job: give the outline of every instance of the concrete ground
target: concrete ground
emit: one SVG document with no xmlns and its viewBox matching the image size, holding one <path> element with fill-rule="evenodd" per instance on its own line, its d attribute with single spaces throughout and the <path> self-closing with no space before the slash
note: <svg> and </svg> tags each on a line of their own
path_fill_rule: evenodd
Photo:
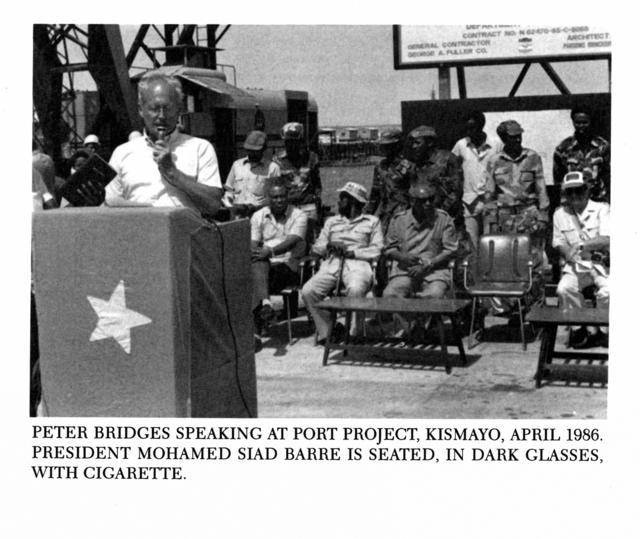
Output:
<svg viewBox="0 0 640 539">
<path fill-rule="evenodd" d="M 487 317 L 485 324 L 486 330 L 482 342 L 468 351 L 466 337 L 464 341 L 468 364 L 462 367 L 456 347 L 449 347 L 454 367 L 451 374 L 447 375 L 436 348 L 422 356 L 389 353 L 372 355 L 362 352 L 351 352 L 345 359 L 340 351 L 331 352 L 328 366 L 322 367 L 323 348 L 314 344 L 314 338 L 303 309 L 293 325 L 294 343 L 287 345 L 286 322 L 282 321 L 271 327 L 256 358 L 259 417 L 410 418 L 485 418 L 489 419 L 606 418 L 607 390 L 603 382 L 607 369 L 598 361 L 586 366 L 584 360 L 572 368 L 571 382 L 548 382 L 536 390 L 534 378 L 540 344 L 531 331 L 526 352 L 522 350 L 518 330 L 508 328 L 504 319 Z M 565 349 L 567 333 L 560 327 L 556 349 Z"/>
<path fill-rule="evenodd" d="M 607 389 L 600 384 L 553 383 L 536 390 L 534 380 L 540 343 L 539 339 L 529 343 L 527 351 L 523 352 L 517 331 L 506 331 L 504 319 L 486 318 L 485 340 L 468 352 L 468 366 L 460 366 L 455 347 L 449 348 L 455 366 L 449 376 L 439 362 L 439 350 L 431 351 L 426 358 L 427 366 L 422 366 L 422 357 L 390 356 L 383 358 L 350 352 L 349 361 L 341 361 L 341 351 L 332 352 L 328 366 L 322 367 L 323 349 L 315 344 L 305 312 L 301 309 L 301 316 L 294 321 L 294 343 L 289 347 L 285 321 L 273 327 L 263 339 L 264 347 L 256 356 L 259 417 L 269 417 L 472 418 L 506 419 L 577 418 L 606 418 Z M 322 167 L 323 201 L 335 210 L 338 188 L 348 181 L 358 181 L 370 189 L 373 166 L 368 164 L 355 167 Z M 604 367 L 593 366 L 591 379 L 602 380 Z M 567 334 L 560 328 L 557 349 L 563 349 Z"/>
</svg>

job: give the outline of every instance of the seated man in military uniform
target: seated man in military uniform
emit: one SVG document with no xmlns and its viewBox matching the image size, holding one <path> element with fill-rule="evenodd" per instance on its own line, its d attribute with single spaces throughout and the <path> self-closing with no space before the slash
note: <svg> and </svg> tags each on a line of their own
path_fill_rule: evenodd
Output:
<svg viewBox="0 0 640 539">
<path fill-rule="evenodd" d="M 597 290 L 595 294 L 597 306 L 607 308 L 609 303 L 609 266 L 608 262 L 609 240 L 609 205 L 604 202 L 597 202 L 589 199 L 589 185 L 582 172 L 576 171 L 565 174 L 562 186 L 562 193 L 566 200 L 566 204 L 555 211 L 553 219 L 553 247 L 559 250 L 565 262 L 557 289 L 560 307 L 564 309 L 582 308 L 584 304 L 583 288 L 594 284 Z M 590 328 L 581 327 L 572 329 L 569 341 L 569 345 L 575 348 L 586 348 L 599 345 L 608 346 L 608 335 L 594 327 Z"/>
<path fill-rule="evenodd" d="M 370 264 L 380 256 L 384 241 L 379 218 L 362 212 L 368 200 L 366 188 L 359 183 L 349 182 L 339 190 L 338 215 L 330 217 L 326 220 L 318 238 L 312 248 L 311 253 L 321 257 L 328 256 L 322 263 L 318 271 L 305 285 L 302 290 L 302 296 L 307 309 L 315 323 L 319 344 L 323 343 L 327 336 L 329 328 L 329 313 L 314 306 L 343 283 L 347 296 L 364 297 L 373 284 L 373 271 Z"/>
<path fill-rule="evenodd" d="M 392 261 L 389 282 L 383 292 L 383 297 L 404 297 L 443 298 L 449 286 L 448 262 L 455 257 L 458 247 L 458 239 L 453 220 L 444 210 L 436 209 L 437 201 L 437 188 L 430 183 L 420 183 L 412 186 L 409 191 L 412 208 L 399 214 L 392 220 L 386 239 L 386 254 Z M 396 319 L 404 331 L 408 331 L 409 325 L 403 317 L 397 315 Z"/>
</svg>

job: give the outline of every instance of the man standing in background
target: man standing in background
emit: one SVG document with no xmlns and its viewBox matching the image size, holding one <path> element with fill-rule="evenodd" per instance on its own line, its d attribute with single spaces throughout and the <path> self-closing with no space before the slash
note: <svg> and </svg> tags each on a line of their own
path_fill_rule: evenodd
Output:
<svg viewBox="0 0 640 539">
<path fill-rule="evenodd" d="M 267 161 L 263 160 L 264 152 L 267 145 L 267 135 L 261 131 L 252 131 L 247 136 L 244 143 L 244 148 L 247 152 L 247 156 L 234 162 L 229 173 L 224 187 L 225 191 L 223 202 L 228 206 L 236 208 L 240 216 L 250 216 L 253 212 L 267 204 L 267 192 L 269 188 L 268 183 L 269 179 L 280 176 L 280 167 L 271 160 Z"/>
<path fill-rule="evenodd" d="M 461 160 L 464 181 L 462 198 L 465 227 L 471 241 L 474 251 L 478 244 L 478 238 L 483 232 L 483 212 L 486 181 L 486 166 L 489 158 L 502 148 L 502 144 L 497 140 L 490 139 L 483 129 L 485 122 L 485 115 L 479 111 L 472 111 L 466 115 L 465 120 L 466 136 L 456 142 L 451 152 Z"/>
<path fill-rule="evenodd" d="M 579 171 L 587 174 L 591 200 L 610 203 L 610 146 L 607 140 L 592 133 L 592 115 L 590 111 L 581 107 L 574 107 L 571 112 L 571 117 L 575 130 L 573 135 L 563 140 L 555 149 L 553 170 L 554 182 L 556 189 L 561 186 L 566 173 L 573 171 Z"/>
<path fill-rule="evenodd" d="M 364 212 L 376 215 L 380 219 L 383 231 L 385 234 L 393 216 L 403 211 L 409 207 L 409 180 L 408 171 L 411 164 L 401 155 L 402 147 L 402 131 L 396 127 L 382 132 L 379 143 L 380 150 L 384 157 L 374 168 L 373 181 L 368 204 Z"/>
</svg>

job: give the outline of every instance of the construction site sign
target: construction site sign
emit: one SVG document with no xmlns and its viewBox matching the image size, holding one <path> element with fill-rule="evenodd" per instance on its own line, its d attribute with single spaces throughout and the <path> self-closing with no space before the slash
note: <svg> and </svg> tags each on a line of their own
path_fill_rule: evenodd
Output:
<svg viewBox="0 0 640 539">
<path fill-rule="evenodd" d="M 412 26 L 397 25 L 394 28 L 394 60 L 396 69 L 405 69 L 431 67 L 460 64 L 471 65 L 518 63 L 533 61 L 554 61 L 584 59 L 609 58 L 611 54 L 611 33 L 604 28 L 585 25 L 529 26 L 509 25 Z"/>
</svg>

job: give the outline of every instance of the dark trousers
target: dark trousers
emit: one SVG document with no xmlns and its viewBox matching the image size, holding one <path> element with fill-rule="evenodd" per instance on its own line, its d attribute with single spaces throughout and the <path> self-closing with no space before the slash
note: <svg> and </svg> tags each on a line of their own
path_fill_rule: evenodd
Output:
<svg viewBox="0 0 640 539">
<path fill-rule="evenodd" d="M 31 312 L 30 365 L 30 417 L 36 417 L 37 408 L 41 398 L 41 387 L 39 361 L 39 352 L 38 333 L 37 318 L 35 300 L 35 296 L 31 292 Z"/>
<path fill-rule="evenodd" d="M 252 271 L 253 291 L 252 308 L 254 309 L 258 307 L 264 299 L 268 299 L 271 293 L 277 293 L 284 288 L 297 284 L 299 276 L 284 263 L 271 264 L 269 261 L 253 261 L 251 267 Z"/>
</svg>

